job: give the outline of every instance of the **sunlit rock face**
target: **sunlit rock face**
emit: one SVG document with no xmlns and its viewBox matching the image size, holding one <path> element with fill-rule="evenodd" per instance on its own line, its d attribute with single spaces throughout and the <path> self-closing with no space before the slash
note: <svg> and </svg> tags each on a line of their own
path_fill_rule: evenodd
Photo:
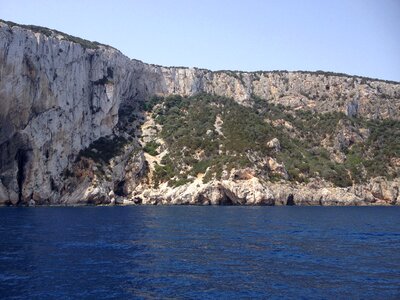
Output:
<svg viewBox="0 0 400 300">
<path fill-rule="evenodd" d="M 146 175 L 146 164 L 136 136 L 128 136 L 124 127 L 118 127 L 122 108 L 137 109 L 136 103 L 147 100 L 150 96 L 175 94 L 190 96 L 203 92 L 232 98 L 241 105 L 252 106 L 255 98 L 272 103 L 319 112 L 341 111 L 351 116 L 362 116 L 368 118 L 387 118 L 400 119 L 400 84 L 347 76 L 300 72 L 236 72 L 228 71 L 212 72 L 205 69 L 156 66 L 130 59 L 111 47 L 74 39 L 55 31 L 31 29 L 0 22 L 0 204 L 27 204 L 31 200 L 38 204 L 79 203 L 91 200 L 95 203 L 114 203 L 118 190 L 123 196 L 132 195 Z M 96 178 L 98 187 L 94 187 L 92 181 L 83 180 L 76 182 L 64 174 L 73 170 L 79 153 L 101 137 L 120 137 L 132 140 L 122 148 L 127 152 L 119 153 L 110 163 L 119 171 L 107 173 L 108 179 Z M 255 204 L 264 200 L 272 204 L 271 191 L 252 182 L 258 188 L 247 193 Z M 217 195 L 221 190 L 208 188 L 207 193 L 212 195 L 212 203 L 219 201 Z M 237 188 L 225 183 L 221 198 Z M 81 199 L 74 199 L 72 188 L 77 188 L 76 197 Z M 235 197 L 231 194 L 230 198 L 242 199 L 248 196 Z"/>
<path fill-rule="evenodd" d="M 0 22 L 0 121 L 1 185 L 8 199 L 15 203 L 19 201 L 25 202 L 31 198 L 57 202 L 62 184 L 60 175 L 78 153 L 82 149 L 100 137 L 111 134 L 118 120 L 118 111 L 121 101 L 130 96 L 133 82 L 130 78 L 134 73 L 130 64 L 130 60 L 112 48 L 100 47 L 96 50 L 85 48 L 79 44 L 54 38 L 15 26 L 11 28 Z"/>
<path fill-rule="evenodd" d="M 307 72 L 288 72 L 284 71 L 270 72 L 244 72 L 224 71 L 212 72 L 207 70 L 192 68 L 172 68 L 142 64 L 143 70 L 140 84 L 151 94 L 158 94 L 162 95 L 177 94 L 184 96 L 190 96 L 202 92 L 232 98 L 242 105 L 251 106 L 252 102 L 251 98 L 255 96 L 275 104 L 280 104 L 297 109 L 306 109 L 318 112 L 327 112 L 338 111 L 343 112 L 352 117 L 361 116 L 369 118 L 384 118 L 400 119 L 400 89 L 399 84 L 356 77 L 318 72 L 313 73 Z"/>
</svg>

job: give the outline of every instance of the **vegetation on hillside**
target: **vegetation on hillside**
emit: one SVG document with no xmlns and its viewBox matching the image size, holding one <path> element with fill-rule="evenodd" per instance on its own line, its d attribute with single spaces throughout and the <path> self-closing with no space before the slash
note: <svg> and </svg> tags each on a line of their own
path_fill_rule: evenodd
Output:
<svg viewBox="0 0 400 300">
<path fill-rule="evenodd" d="M 113 157 L 123 154 L 123 147 L 130 142 L 122 136 L 120 137 L 116 137 L 110 138 L 106 137 L 102 137 L 93 142 L 91 145 L 83 150 L 81 150 L 77 158 L 78 161 L 82 157 L 89 158 L 96 162 L 105 163 L 107 164 Z"/>
<path fill-rule="evenodd" d="M 286 166 L 290 181 L 306 182 L 311 178 L 321 178 L 341 187 L 349 186 L 356 182 L 363 182 L 374 176 L 396 177 L 400 175 L 398 169 L 391 167 L 391 160 L 400 157 L 400 122 L 391 120 L 369 120 L 350 118 L 341 113 L 331 113 L 319 114 L 306 111 L 291 111 L 280 105 L 273 105 L 261 99 L 253 98 L 255 105 L 251 108 L 241 106 L 231 99 L 204 94 L 191 97 L 170 96 L 165 98 L 155 97 L 145 104 L 144 108 L 151 113 L 162 129 L 159 135 L 166 143 L 169 153 L 155 169 L 154 180 L 156 184 L 167 181 L 174 186 L 188 182 L 201 173 L 205 175 L 203 181 L 221 178 L 224 170 L 229 171 L 233 168 L 253 167 L 257 172 L 257 176 L 269 180 L 280 180 L 261 163 L 265 158 L 270 157 Z M 352 130 L 356 133 L 362 129 L 370 133 L 364 139 L 351 141 L 343 147 L 335 143 L 343 130 Z M 280 142 L 281 148 L 279 152 L 267 146 L 268 141 L 277 138 Z M 157 144 L 146 145 L 146 150 L 152 155 L 156 155 Z M 345 158 L 342 162 L 332 159 L 336 152 Z M 222 121 L 220 132 L 216 128 L 217 117 Z M 277 122 L 290 124 L 289 129 L 282 125 L 273 124 Z"/>
</svg>

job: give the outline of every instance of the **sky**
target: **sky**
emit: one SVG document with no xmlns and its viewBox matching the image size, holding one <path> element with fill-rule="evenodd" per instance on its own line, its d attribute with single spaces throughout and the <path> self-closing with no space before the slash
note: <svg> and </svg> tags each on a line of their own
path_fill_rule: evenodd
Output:
<svg viewBox="0 0 400 300">
<path fill-rule="evenodd" d="M 323 70 L 390 80 L 400 81 L 400 0 L 223 0 L 137 0 L 125 1 L 83 0 L 69 1 L 39 0 L 0 0 L 0 19 L 23 24 L 33 24 L 59 30 L 66 33 L 113 46 L 129 57 L 141 60 L 145 62 L 168 66 L 181 66 L 205 68 L 213 70 L 240 70 L 244 71 L 269 70 Z"/>
</svg>

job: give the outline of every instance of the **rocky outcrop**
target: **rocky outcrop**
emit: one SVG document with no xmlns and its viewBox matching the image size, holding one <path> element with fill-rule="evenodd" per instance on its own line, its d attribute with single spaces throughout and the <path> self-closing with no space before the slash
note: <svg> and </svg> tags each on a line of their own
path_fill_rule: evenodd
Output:
<svg viewBox="0 0 400 300">
<path fill-rule="evenodd" d="M 276 138 L 274 138 L 267 143 L 267 147 L 274 150 L 275 152 L 279 152 L 281 150 L 281 146 L 279 140 Z"/>
<path fill-rule="evenodd" d="M 150 96 L 176 94 L 188 96 L 203 92 L 230 97 L 244 106 L 252 106 L 256 100 L 289 106 L 294 109 L 306 109 L 320 112 L 341 111 L 352 116 L 363 116 L 367 118 L 387 118 L 400 119 L 400 84 L 334 74 L 300 72 L 239 72 L 225 71 L 213 72 L 205 69 L 166 67 L 152 65 L 128 58 L 112 47 L 91 43 L 54 31 L 0 22 L 0 204 L 28 204 L 31 199 L 37 204 L 73 204 L 82 203 L 109 204 L 128 196 L 133 201 L 140 196 L 144 203 L 212 203 L 259 204 L 284 203 L 276 186 L 270 187 L 253 178 L 243 181 L 225 181 L 204 185 L 199 188 L 191 185 L 172 190 L 142 191 L 146 162 L 137 140 L 139 130 L 134 128 L 128 135 L 126 127 L 121 125 L 122 111 L 137 109 L 139 103 L 147 100 Z M 96 174 L 96 164 L 91 160 L 77 162 L 80 153 L 102 137 L 114 138 L 124 136 L 133 140 L 123 151 L 105 164 L 109 168 L 100 176 Z M 381 182 L 364 187 L 354 187 L 352 193 L 361 199 L 377 199 L 395 204 L 396 184 Z M 291 192 L 296 204 L 305 203 L 311 199 L 334 199 L 336 194 L 320 190 L 321 196 L 308 194 L 302 197 L 298 189 Z M 341 146 L 351 141 L 350 133 L 344 132 L 337 140 Z M 279 151 L 279 142 L 271 141 L 271 147 Z M 341 199 L 345 199 L 347 194 L 340 194 Z M 64 174 L 74 174 L 72 179 Z M 284 172 L 284 165 L 277 172 Z M 275 163 L 270 168 L 279 168 Z"/>
<path fill-rule="evenodd" d="M 135 190 L 146 170 L 146 166 L 143 154 L 136 143 L 126 143 L 122 148 L 120 154 L 115 156 L 109 161 L 99 161 L 97 157 L 92 158 L 80 157 L 77 163 L 75 163 L 72 172 L 64 178 L 64 189 L 60 200 L 60 204 L 68 205 L 85 204 L 115 204 L 118 198 L 124 198 L 131 194 Z"/>
<path fill-rule="evenodd" d="M 400 205 L 400 179 L 398 178 L 392 181 L 387 180 L 381 177 L 378 177 L 371 180 L 368 184 L 364 185 L 356 185 L 351 188 L 350 191 L 365 201 L 369 203 L 380 203 L 393 204 Z"/>
<path fill-rule="evenodd" d="M 239 171 L 233 171 L 228 179 L 204 183 L 200 180 L 174 188 L 164 184 L 156 188 L 145 185 L 141 185 L 130 198 L 125 198 L 124 204 L 133 204 L 138 203 L 156 205 L 156 204 L 171 205 L 181 204 L 187 205 L 274 205 L 351 206 L 380 205 L 400 205 L 400 180 L 389 181 L 382 178 L 373 179 L 369 183 L 346 188 L 333 187 L 330 183 L 319 181 L 314 181 L 307 184 L 297 184 L 284 182 L 274 183 L 261 181 L 256 177 L 249 176 L 239 178 L 235 175 Z"/>
</svg>

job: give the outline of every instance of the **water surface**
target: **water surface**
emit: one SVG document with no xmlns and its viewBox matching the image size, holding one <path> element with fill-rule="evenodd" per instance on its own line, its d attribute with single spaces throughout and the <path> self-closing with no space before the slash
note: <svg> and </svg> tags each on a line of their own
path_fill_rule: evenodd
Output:
<svg viewBox="0 0 400 300">
<path fill-rule="evenodd" d="M 20 299 L 133 298 L 178 298 L 207 299 L 219 298 L 340 299 L 400 299 L 400 207 L 200 207 L 184 206 L 162 207 L 139 206 L 135 207 L 86 207 L 0 208 L 0 298 Z"/>
</svg>

